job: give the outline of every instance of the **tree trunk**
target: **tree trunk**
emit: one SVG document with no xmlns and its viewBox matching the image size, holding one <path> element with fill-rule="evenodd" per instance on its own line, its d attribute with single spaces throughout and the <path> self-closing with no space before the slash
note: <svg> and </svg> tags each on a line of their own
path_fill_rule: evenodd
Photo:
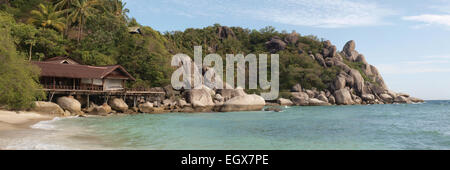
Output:
<svg viewBox="0 0 450 170">
<path fill-rule="evenodd" d="M 78 43 L 80 43 L 82 31 L 82 24 L 83 20 L 82 22 L 82 16 L 80 16 L 79 30 L 78 37 Z"/>
<path fill-rule="evenodd" d="M 33 44 L 30 44 L 29 55 L 29 61 L 31 61 L 32 57 L 32 50 Z"/>
</svg>

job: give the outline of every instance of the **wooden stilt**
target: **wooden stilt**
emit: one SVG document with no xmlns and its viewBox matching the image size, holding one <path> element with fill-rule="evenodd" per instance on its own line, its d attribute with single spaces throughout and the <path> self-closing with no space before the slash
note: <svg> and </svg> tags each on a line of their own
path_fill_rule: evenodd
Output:
<svg viewBox="0 0 450 170">
<path fill-rule="evenodd" d="M 87 98 L 87 108 L 91 107 L 90 106 L 90 95 L 88 93 Z"/>
<path fill-rule="evenodd" d="M 51 102 L 53 98 L 55 92 L 51 92 L 50 99 L 49 97 L 49 102 Z"/>
</svg>

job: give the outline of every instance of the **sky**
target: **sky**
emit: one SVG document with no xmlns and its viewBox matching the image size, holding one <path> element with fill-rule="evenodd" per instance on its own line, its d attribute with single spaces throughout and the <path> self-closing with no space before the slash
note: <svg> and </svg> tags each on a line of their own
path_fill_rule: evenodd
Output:
<svg viewBox="0 0 450 170">
<path fill-rule="evenodd" d="M 313 35 L 329 40 L 341 50 L 347 41 L 356 40 L 356 50 L 365 55 L 368 62 L 378 68 L 390 89 L 399 92 L 409 93 L 414 96 L 429 100 L 450 99 L 450 0 L 335 0 L 125 0 L 126 8 L 130 9 L 129 16 L 136 18 L 139 23 L 153 28 L 161 32 L 172 31 L 182 31 L 188 28 L 203 28 L 217 23 L 227 26 L 237 26 L 258 30 L 267 26 L 273 26 L 279 31 L 286 31 L 290 32 L 294 30 L 302 35 Z"/>
</svg>

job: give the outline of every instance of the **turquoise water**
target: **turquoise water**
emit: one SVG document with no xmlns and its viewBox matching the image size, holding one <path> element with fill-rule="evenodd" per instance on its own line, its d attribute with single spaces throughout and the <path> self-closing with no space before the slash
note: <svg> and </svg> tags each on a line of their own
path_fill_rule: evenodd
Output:
<svg viewBox="0 0 450 170">
<path fill-rule="evenodd" d="M 152 115 L 146 114 L 131 116 L 121 116 L 94 118 L 73 118 L 44 122 L 33 126 L 41 132 L 28 140 L 35 140 L 39 144 L 16 143 L 15 147 L 22 145 L 36 145 L 32 148 L 42 149 L 159 149 L 163 150 L 182 149 L 200 149 L 251 150 L 255 149 L 270 150 L 296 150 L 349 149 L 353 150 L 380 149 L 450 149 L 450 101 L 429 101 L 423 104 L 395 105 L 345 106 L 311 107 L 290 107 L 279 113 L 271 112 L 202 113 L 192 114 L 176 113 Z"/>
</svg>

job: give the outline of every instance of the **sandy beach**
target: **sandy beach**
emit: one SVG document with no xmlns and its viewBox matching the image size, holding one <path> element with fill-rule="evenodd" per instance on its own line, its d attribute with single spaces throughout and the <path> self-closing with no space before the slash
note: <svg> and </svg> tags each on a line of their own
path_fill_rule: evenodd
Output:
<svg viewBox="0 0 450 170">
<path fill-rule="evenodd" d="M 12 130 L 28 129 L 32 125 L 37 123 L 41 121 L 50 120 L 54 118 L 55 117 L 47 115 L 43 115 L 33 112 L 16 112 L 0 110 L 0 132 L 1 132 Z M 2 133 L 0 133 L 0 138 L 1 136 Z"/>
</svg>

